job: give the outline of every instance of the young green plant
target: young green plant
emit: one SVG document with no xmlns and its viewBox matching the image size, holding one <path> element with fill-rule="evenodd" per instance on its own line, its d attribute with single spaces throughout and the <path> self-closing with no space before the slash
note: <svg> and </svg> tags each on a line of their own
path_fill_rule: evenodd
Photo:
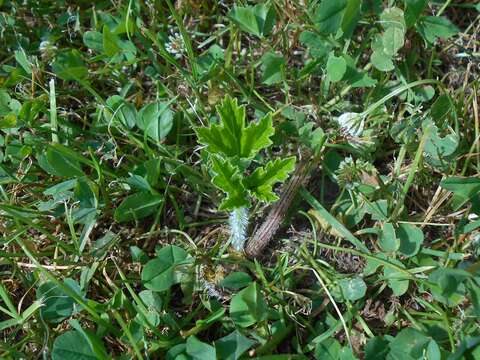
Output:
<svg viewBox="0 0 480 360">
<path fill-rule="evenodd" d="M 258 166 L 248 176 L 246 172 L 254 166 L 253 159 L 272 144 L 271 138 L 274 133 L 272 114 L 268 113 L 257 122 L 246 123 L 246 112 L 244 106 L 239 106 L 237 100 L 227 96 L 216 109 L 220 119 L 218 124 L 213 124 L 209 127 L 200 127 L 195 129 L 200 143 L 206 146 L 210 159 L 214 175 L 212 183 L 226 194 L 219 207 L 220 210 L 226 210 L 230 212 L 229 224 L 231 231 L 230 243 L 237 251 L 243 251 L 245 242 L 247 238 L 248 220 L 248 211 L 252 200 L 256 200 L 269 203 L 279 199 L 273 191 L 273 185 L 286 180 L 289 174 L 295 168 L 295 157 L 287 157 L 268 161 L 264 166 Z"/>
</svg>

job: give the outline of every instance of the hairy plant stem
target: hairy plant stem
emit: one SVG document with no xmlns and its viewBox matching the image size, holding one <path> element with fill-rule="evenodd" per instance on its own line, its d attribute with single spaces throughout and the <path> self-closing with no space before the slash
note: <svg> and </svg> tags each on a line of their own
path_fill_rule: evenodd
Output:
<svg viewBox="0 0 480 360">
<path fill-rule="evenodd" d="M 235 209 L 230 212 L 229 218 L 229 222 L 231 233 L 231 238 L 230 238 L 232 246 L 238 251 L 243 251 L 245 243 L 247 238 L 248 220 L 248 209 L 245 207 L 241 207 Z"/>
<path fill-rule="evenodd" d="M 273 237 L 282 223 L 289 208 L 299 189 L 306 181 L 311 170 L 318 162 L 321 157 L 317 156 L 312 159 L 311 157 L 306 157 L 299 162 L 294 172 L 286 186 L 282 192 L 279 200 L 274 204 L 266 218 L 248 243 L 245 251 L 248 257 L 258 257 Z"/>
</svg>

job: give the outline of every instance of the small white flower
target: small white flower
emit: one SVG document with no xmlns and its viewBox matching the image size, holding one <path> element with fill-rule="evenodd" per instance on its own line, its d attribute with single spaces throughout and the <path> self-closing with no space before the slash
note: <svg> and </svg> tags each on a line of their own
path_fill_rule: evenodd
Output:
<svg viewBox="0 0 480 360">
<path fill-rule="evenodd" d="M 355 137 L 360 137 L 363 132 L 365 123 L 364 118 L 361 114 L 353 112 L 347 112 L 339 116 L 337 120 L 343 132 L 350 136 Z"/>
<path fill-rule="evenodd" d="M 47 40 L 43 40 L 39 45 L 39 51 L 43 59 L 48 59 L 53 56 L 54 53 L 57 49 L 57 47 L 49 41 Z"/>
<path fill-rule="evenodd" d="M 218 299 L 219 300 L 223 299 L 223 295 L 216 289 L 215 285 L 205 280 L 203 282 L 204 287 L 206 290 L 209 297 Z"/>
<path fill-rule="evenodd" d="M 168 52 L 175 57 L 175 58 L 180 59 L 185 51 L 185 45 L 182 36 L 178 33 L 172 33 L 174 34 L 168 36 L 168 41 L 165 45 L 165 48 L 167 52 Z"/>
<path fill-rule="evenodd" d="M 43 41 L 42 41 L 39 46 L 39 51 L 42 52 L 46 50 L 50 45 L 50 42 L 47 40 Z"/>
<path fill-rule="evenodd" d="M 468 215 L 468 219 L 472 221 L 475 220 L 477 220 L 479 217 L 480 216 L 474 213 L 471 213 Z"/>
</svg>

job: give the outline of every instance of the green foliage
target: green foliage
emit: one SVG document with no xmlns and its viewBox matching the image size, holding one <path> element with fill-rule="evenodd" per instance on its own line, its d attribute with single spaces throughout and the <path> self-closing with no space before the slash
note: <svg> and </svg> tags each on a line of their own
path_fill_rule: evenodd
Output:
<svg viewBox="0 0 480 360">
<path fill-rule="evenodd" d="M 209 152 L 213 154 L 219 154 L 226 157 L 234 157 L 250 159 L 255 156 L 258 152 L 272 144 L 270 137 L 275 133 L 272 124 L 272 118 L 270 114 L 266 115 L 257 123 L 252 123 L 246 126 L 245 106 L 238 106 L 237 100 L 227 96 L 217 108 L 221 124 L 213 124 L 209 127 L 196 128 L 199 142 L 207 146 Z"/>
<path fill-rule="evenodd" d="M 78 159 L 74 158 L 70 153 L 63 151 L 64 149 L 59 146 L 49 146 L 46 152 L 46 159 L 48 163 L 49 169 L 49 174 L 62 177 L 74 177 L 83 176 L 84 174 L 79 163 Z"/>
<path fill-rule="evenodd" d="M 211 1 L 103 1 L 75 6 L 63 1 L 0 0 L 0 260 L 1 359 L 189 359 L 303 359 L 444 360 L 480 358 L 480 241 L 480 211 L 478 89 L 478 5 L 473 1 L 381 0 L 341 0 L 237 2 Z M 243 244 L 279 229 L 256 260 L 243 253 Z M 282 200 L 279 185 L 292 179 L 298 182 L 281 190 L 289 191 Z M 294 178 L 295 159 L 302 159 Z M 297 195 L 291 190 L 302 180 Z"/>
<path fill-rule="evenodd" d="M 110 358 L 106 354 L 102 344 L 100 342 L 95 335 L 83 330 L 82 332 L 75 330 L 71 331 L 67 331 L 55 339 L 52 351 L 52 359 L 56 360 L 65 359 L 91 360 L 104 359 Z M 100 351 L 96 350 L 101 346 Z"/>
<path fill-rule="evenodd" d="M 430 126 L 430 136 L 427 140 L 424 151 L 429 155 L 425 158 L 431 165 L 438 168 L 442 168 L 446 166 L 449 158 L 456 150 L 459 144 L 459 138 L 454 132 L 450 130 L 448 134 L 443 137 L 439 136 L 439 129 L 433 124 L 429 121 L 425 121 L 423 125 L 425 127 Z"/>
<path fill-rule="evenodd" d="M 276 183 L 285 181 L 290 173 L 294 170 L 295 161 L 295 157 L 290 157 L 285 159 L 278 159 L 269 162 L 263 167 L 259 167 L 250 175 L 244 179 L 244 184 L 257 199 L 267 202 L 271 202 L 276 200 L 279 198 L 273 193 L 272 186 Z"/>
<path fill-rule="evenodd" d="M 394 226 L 390 223 L 385 223 L 382 227 L 379 234 L 379 244 L 382 250 L 386 252 L 395 252 L 400 247 L 400 242 L 396 235 Z"/>
<path fill-rule="evenodd" d="M 130 129 L 134 127 L 136 123 L 138 115 L 136 110 L 134 106 L 126 101 L 120 96 L 115 95 L 108 98 L 106 102 L 108 106 L 105 110 L 105 114 L 104 115 L 109 123 L 112 122 L 118 122 L 122 125 Z M 147 107 L 155 104 L 151 104 L 146 106 Z M 142 120 L 142 126 L 144 123 Z"/>
<path fill-rule="evenodd" d="M 256 4 L 258 5 L 244 7 L 234 6 L 232 10 L 230 11 L 229 16 L 240 28 L 242 30 L 259 37 L 263 37 L 269 35 L 275 23 L 275 19 L 276 15 L 274 7 L 264 4 Z"/>
<path fill-rule="evenodd" d="M 215 347 L 207 344 L 200 341 L 194 336 L 190 336 L 187 340 L 186 345 L 186 352 L 190 357 L 191 359 L 196 360 L 216 360 L 216 352 Z"/>
<path fill-rule="evenodd" d="M 342 279 L 339 283 L 341 288 L 344 296 L 347 300 L 354 301 L 360 299 L 364 297 L 367 289 L 365 282 L 361 278 L 357 277 L 356 278 Z"/>
<path fill-rule="evenodd" d="M 56 75 L 60 78 L 64 80 L 82 80 L 86 78 L 88 74 L 88 70 L 84 62 L 80 53 L 76 50 L 70 50 L 59 54 L 52 65 L 52 69 Z"/>
<path fill-rule="evenodd" d="M 244 328 L 248 327 L 258 322 L 265 320 L 267 316 L 267 306 L 259 287 L 256 282 L 252 282 L 249 286 L 235 294 L 230 303 L 230 315 L 235 324 Z"/>
<path fill-rule="evenodd" d="M 434 43 L 438 38 L 443 39 L 447 39 L 452 36 L 458 33 L 459 29 L 445 17 L 431 16 L 426 16 L 421 18 L 418 25 L 418 29 L 419 33 L 423 36 L 426 41 L 430 43 Z"/>
<path fill-rule="evenodd" d="M 339 30 L 342 23 L 343 15 L 347 6 L 348 1 L 346 0 L 335 1 L 323 0 L 317 8 L 314 16 L 314 20 L 320 32 L 324 33 L 328 33 L 335 34 Z"/>
<path fill-rule="evenodd" d="M 212 180 L 213 184 L 223 191 L 227 195 L 220 205 L 220 209 L 230 210 L 250 205 L 250 195 L 262 201 L 269 202 L 275 201 L 278 197 L 273 193 L 272 186 L 277 183 L 285 181 L 290 173 L 294 170 L 295 158 L 291 157 L 268 162 L 264 167 L 259 167 L 249 176 L 244 176 L 241 160 L 251 159 L 258 154 L 260 150 L 272 145 L 271 137 L 274 133 L 271 114 L 267 114 L 257 123 L 252 123 L 246 126 L 245 106 L 239 106 L 237 100 L 227 96 L 217 108 L 221 124 L 214 124 L 209 127 L 195 128 L 200 142 L 207 146 L 207 150 L 211 155 L 212 169 L 215 174 Z"/>
<path fill-rule="evenodd" d="M 172 245 L 163 248 L 158 252 L 157 257 L 146 264 L 142 271 L 141 277 L 143 282 L 148 289 L 156 291 L 166 291 L 173 285 L 181 281 L 181 274 L 179 267 L 187 262 L 188 262 L 188 254 L 182 249 L 176 246 Z"/>
<path fill-rule="evenodd" d="M 345 59 L 342 57 L 337 57 L 332 53 L 330 53 L 326 66 L 326 70 L 329 78 L 332 82 L 337 82 L 341 80 L 344 76 L 347 69 L 347 65 Z"/>
<path fill-rule="evenodd" d="M 145 106 L 139 111 L 137 119 L 137 126 L 145 132 L 145 134 L 155 141 L 159 142 L 165 139 L 165 138 L 169 133 L 173 125 L 173 112 L 168 108 L 168 103 L 155 102 Z"/>
<path fill-rule="evenodd" d="M 423 243 L 424 239 L 424 235 L 421 229 L 414 225 L 408 224 L 399 224 L 396 234 L 400 241 L 399 252 L 406 256 L 412 256 L 416 255 L 419 251 Z"/>
<path fill-rule="evenodd" d="M 480 179 L 477 177 L 450 177 L 441 181 L 440 185 L 443 188 L 454 193 L 455 196 L 452 202 L 453 208 L 456 210 L 463 206 L 466 202 L 474 200 L 474 201 L 478 201 L 478 194 L 480 194 Z"/>
<path fill-rule="evenodd" d="M 246 286 L 252 282 L 251 278 L 247 273 L 243 272 L 233 272 L 228 275 L 222 280 L 220 285 L 223 287 L 231 289 L 240 289 Z"/>
<path fill-rule="evenodd" d="M 406 277 L 405 273 L 400 271 L 395 268 L 389 267 L 384 267 L 384 276 L 390 289 L 392 290 L 394 295 L 400 296 L 406 293 L 408 289 L 409 285 L 409 281 Z M 401 268 L 404 268 L 403 264 L 397 261 L 393 262 Z"/>
<path fill-rule="evenodd" d="M 244 336 L 237 330 L 235 330 L 230 334 L 222 338 L 215 342 L 215 346 L 219 357 L 226 360 L 235 360 L 239 359 L 242 355 L 244 353 L 253 346 L 256 342 Z"/>
<path fill-rule="evenodd" d="M 36 295 L 37 299 L 41 301 L 44 305 L 41 309 L 40 314 L 45 321 L 57 323 L 69 317 L 78 311 L 78 306 L 75 301 L 75 300 L 70 297 L 55 283 L 50 281 L 45 283 L 38 287 Z M 73 279 L 67 278 L 64 281 L 65 286 L 68 286 L 81 296 L 82 296 L 81 291 L 77 283 Z"/>
<path fill-rule="evenodd" d="M 406 24 L 404 18 L 404 14 L 402 10 L 395 7 L 384 9 L 380 17 L 381 24 L 384 29 L 383 33 L 377 35 L 372 42 L 372 48 L 373 52 L 371 58 L 372 63 L 379 71 L 389 71 L 394 69 L 394 64 L 393 59 L 397 54 L 400 49 L 404 46 L 405 40 Z"/>
<path fill-rule="evenodd" d="M 228 159 L 224 159 L 220 157 L 212 157 L 212 170 L 216 173 L 211 182 L 227 194 L 227 196 L 220 205 L 219 209 L 232 209 L 240 207 L 249 206 L 250 204 L 248 197 L 247 190 L 245 189 L 239 169 L 231 163 Z"/>
<path fill-rule="evenodd" d="M 163 202 L 163 198 L 161 195 L 148 193 L 149 192 L 141 192 L 134 194 L 130 195 L 124 198 L 120 204 L 115 210 L 114 216 L 115 220 L 119 222 L 123 222 L 142 219 L 154 213 L 158 209 L 159 205 Z"/>
<path fill-rule="evenodd" d="M 89 48 L 98 52 L 102 52 L 103 50 L 103 40 L 102 33 L 101 33 L 97 31 L 89 31 L 91 30 L 84 32 L 83 37 L 83 43 Z"/>
<path fill-rule="evenodd" d="M 261 59 L 262 67 L 262 83 L 268 85 L 272 85 L 281 82 L 286 77 L 284 76 L 285 70 L 285 61 L 284 56 L 269 52 L 263 55 Z"/>
</svg>

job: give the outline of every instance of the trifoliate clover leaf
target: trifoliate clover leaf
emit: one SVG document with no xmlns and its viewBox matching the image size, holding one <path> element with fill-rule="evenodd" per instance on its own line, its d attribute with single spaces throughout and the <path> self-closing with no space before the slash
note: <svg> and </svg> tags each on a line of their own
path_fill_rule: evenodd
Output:
<svg viewBox="0 0 480 360">
<path fill-rule="evenodd" d="M 406 29 L 406 25 L 404 17 L 404 12 L 399 8 L 395 7 L 391 7 L 385 9 L 380 16 L 380 22 L 384 29 L 393 28 L 397 28 L 402 30 L 404 33 Z"/>
<path fill-rule="evenodd" d="M 450 134 L 446 135 L 445 137 L 441 137 L 438 129 L 431 119 L 426 119 L 422 125 L 424 129 L 431 127 L 430 134 L 425 144 L 424 152 L 426 160 L 430 165 L 442 170 L 449 166 L 448 157 L 455 153 L 460 140 L 458 135 L 450 130 Z"/>
<path fill-rule="evenodd" d="M 244 7 L 236 6 L 229 12 L 229 18 L 242 30 L 261 38 L 270 34 L 275 24 L 275 19 L 276 15 L 274 6 L 268 6 L 265 4 L 256 4 L 258 5 Z"/>
<path fill-rule="evenodd" d="M 200 143 L 207 145 L 207 149 L 210 153 L 220 155 L 224 157 L 234 157 L 250 159 L 254 157 L 260 150 L 265 148 L 272 144 L 270 138 L 274 133 L 272 118 L 271 114 L 267 114 L 257 123 L 252 123 L 246 127 L 245 124 L 245 106 L 238 106 L 237 100 L 227 96 L 217 108 L 218 113 L 221 121 L 220 124 L 215 124 L 208 127 L 195 128 Z"/>
<path fill-rule="evenodd" d="M 268 162 L 265 167 L 258 167 L 249 177 L 245 178 L 244 183 L 245 187 L 257 198 L 267 202 L 277 201 L 278 197 L 272 190 L 273 185 L 278 182 L 283 182 L 294 169 L 295 165 L 295 157 L 291 157 L 284 159 L 276 159 L 278 160 Z"/>
<path fill-rule="evenodd" d="M 242 182 L 242 176 L 239 169 L 228 160 L 217 156 L 212 156 L 212 169 L 216 174 L 212 180 L 213 184 L 227 194 L 226 198 L 222 202 L 219 207 L 220 210 L 232 210 L 241 207 L 251 205 L 247 197 L 248 194 Z"/>
<path fill-rule="evenodd" d="M 443 39 L 447 39 L 459 32 L 458 27 L 445 17 L 433 16 L 423 16 L 420 20 L 417 26 L 418 31 L 428 43 L 433 44 L 439 38 Z"/>
</svg>

